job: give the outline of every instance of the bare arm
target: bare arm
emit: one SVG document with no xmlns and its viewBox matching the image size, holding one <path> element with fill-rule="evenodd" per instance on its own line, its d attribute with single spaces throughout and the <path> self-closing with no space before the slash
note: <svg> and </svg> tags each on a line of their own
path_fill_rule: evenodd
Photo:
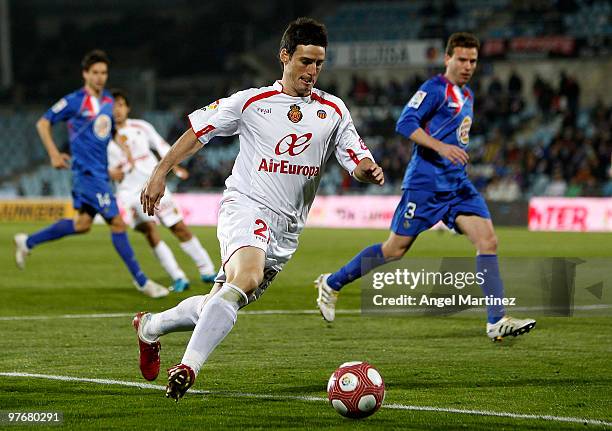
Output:
<svg viewBox="0 0 612 431">
<path fill-rule="evenodd" d="M 35 125 L 40 138 L 50 158 L 51 164 L 55 169 L 67 169 L 69 166 L 70 156 L 65 153 L 60 153 L 54 142 L 51 131 L 51 122 L 45 118 L 40 118 Z"/>
<path fill-rule="evenodd" d="M 384 183 L 384 174 L 381 167 L 374 162 L 369 158 L 363 158 L 359 163 L 353 172 L 353 175 L 358 181 L 363 182 L 375 184 L 382 186 Z"/>
<path fill-rule="evenodd" d="M 172 169 L 173 173 L 181 180 L 185 180 L 189 178 L 189 172 L 187 169 L 180 166 L 174 166 Z"/>
<path fill-rule="evenodd" d="M 457 146 L 443 143 L 427 134 L 423 129 L 419 127 L 410 135 L 410 139 L 419 145 L 426 147 L 435 151 L 441 156 L 449 160 L 454 164 L 461 164 L 465 165 L 469 161 L 469 157 L 466 151 Z"/>
<path fill-rule="evenodd" d="M 166 177 L 172 168 L 190 156 L 196 153 L 203 146 L 200 142 L 191 128 L 181 136 L 171 148 L 169 152 L 160 160 L 144 188 L 141 194 L 141 202 L 144 212 L 150 215 L 154 215 L 155 208 L 163 196 L 165 188 Z"/>
</svg>

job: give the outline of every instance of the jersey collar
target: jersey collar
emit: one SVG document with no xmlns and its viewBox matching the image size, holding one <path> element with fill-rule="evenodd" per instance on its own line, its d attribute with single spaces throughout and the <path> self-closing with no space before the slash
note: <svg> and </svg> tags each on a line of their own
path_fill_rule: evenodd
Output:
<svg viewBox="0 0 612 431">
<path fill-rule="evenodd" d="M 314 93 L 312 90 L 309 95 L 305 96 L 292 96 L 284 92 L 284 88 L 281 81 L 277 80 L 273 85 L 274 90 L 278 91 L 283 94 L 289 97 L 294 97 L 292 98 L 300 99 L 305 102 L 310 102 L 311 98 Z"/>
<path fill-rule="evenodd" d="M 458 86 L 457 84 L 453 84 L 444 74 L 439 74 L 440 77 L 449 85 L 454 88 L 455 87 L 459 88 L 460 91 L 466 99 L 471 99 L 471 95 L 469 90 L 467 84 L 466 84 L 462 86 Z"/>
</svg>

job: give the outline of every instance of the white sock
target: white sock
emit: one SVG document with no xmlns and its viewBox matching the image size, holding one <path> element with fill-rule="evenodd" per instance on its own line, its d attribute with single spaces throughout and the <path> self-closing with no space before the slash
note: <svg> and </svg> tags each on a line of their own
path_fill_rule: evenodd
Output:
<svg viewBox="0 0 612 431">
<path fill-rule="evenodd" d="M 202 310 L 200 319 L 198 321 L 183 357 L 181 363 L 190 366 L 197 376 L 202 366 L 210 354 L 232 329 L 235 323 L 237 316 L 237 310 L 244 304 L 249 301 L 245 293 L 237 287 L 226 282 L 221 289 L 207 301 Z"/>
<path fill-rule="evenodd" d="M 198 322 L 204 304 L 209 295 L 199 295 L 190 297 L 182 301 L 175 307 L 159 313 L 152 314 L 150 319 L 146 323 L 142 330 L 142 334 L 147 341 L 155 342 L 161 336 L 173 332 L 193 330 Z"/>
<path fill-rule="evenodd" d="M 181 279 L 186 279 L 186 276 L 178 264 L 171 250 L 168 246 L 164 241 L 160 241 L 153 249 L 155 255 L 159 261 L 161 265 L 170 276 L 174 280 Z"/>
<path fill-rule="evenodd" d="M 194 262 L 198 268 L 199 272 L 203 275 L 207 275 L 215 272 L 215 268 L 213 263 L 208 253 L 203 247 L 197 237 L 193 236 L 190 240 L 180 243 L 181 248 L 189 255 Z"/>
</svg>

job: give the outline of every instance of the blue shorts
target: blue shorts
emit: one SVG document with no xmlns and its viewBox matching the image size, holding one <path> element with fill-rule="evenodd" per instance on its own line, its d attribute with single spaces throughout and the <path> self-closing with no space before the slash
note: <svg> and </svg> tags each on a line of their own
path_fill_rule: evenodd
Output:
<svg viewBox="0 0 612 431">
<path fill-rule="evenodd" d="M 73 175 L 73 188 L 72 192 L 73 202 L 73 207 L 78 210 L 83 210 L 93 216 L 98 212 L 105 220 L 110 220 L 119 214 L 118 206 L 109 181 L 108 181 L 85 175 L 81 176 Z"/>
<path fill-rule="evenodd" d="M 437 222 L 441 221 L 450 229 L 460 230 L 455 225 L 456 216 L 461 215 L 476 215 L 487 219 L 491 218 L 486 202 L 470 182 L 463 184 L 457 191 L 437 192 L 418 190 L 404 190 L 401 200 L 395 211 L 391 225 L 391 230 L 398 235 L 415 237 L 420 233 L 434 226 Z"/>
</svg>

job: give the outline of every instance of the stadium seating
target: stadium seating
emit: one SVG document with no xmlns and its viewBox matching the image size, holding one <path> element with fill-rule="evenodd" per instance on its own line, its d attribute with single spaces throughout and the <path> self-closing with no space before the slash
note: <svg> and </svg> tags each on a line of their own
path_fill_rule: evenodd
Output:
<svg viewBox="0 0 612 431">
<path fill-rule="evenodd" d="M 0 115 L 0 158 L 3 162 L 0 166 L 0 178 L 7 178 L 17 173 L 23 172 L 40 163 L 47 159 L 47 154 L 44 148 L 41 144 L 35 129 L 35 124 L 40 116 L 40 112 L 18 112 L 5 115 Z M 62 145 L 66 140 L 66 135 L 65 130 L 58 130 L 55 136 L 58 145 Z"/>
<path fill-rule="evenodd" d="M 525 2 L 505 0 L 471 0 L 434 2 L 423 0 L 406 2 L 370 2 L 346 3 L 339 6 L 333 14 L 325 19 L 333 41 L 360 41 L 406 39 L 442 37 L 456 31 L 477 31 L 480 36 L 486 38 L 508 38 L 520 36 L 569 35 L 576 37 L 586 37 L 612 34 L 612 5 L 608 2 L 599 0 L 593 1 L 577 0 L 568 6 L 572 12 L 566 14 L 560 20 L 558 10 L 560 2 L 555 1 Z"/>
</svg>

